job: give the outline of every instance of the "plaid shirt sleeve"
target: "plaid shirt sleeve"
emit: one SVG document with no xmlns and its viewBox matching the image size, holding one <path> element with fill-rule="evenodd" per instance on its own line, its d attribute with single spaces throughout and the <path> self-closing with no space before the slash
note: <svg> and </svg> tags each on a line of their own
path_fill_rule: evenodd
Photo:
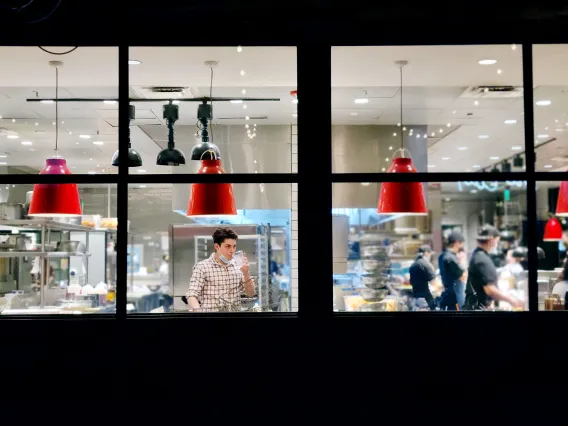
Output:
<svg viewBox="0 0 568 426">
<path fill-rule="evenodd" d="M 190 281 L 188 290 L 186 294 L 187 298 L 191 297 L 195 297 L 199 300 L 202 293 L 205 281 L 203 264 L 198 263 L 193 267 L 192 275 Z"/>
</svg>

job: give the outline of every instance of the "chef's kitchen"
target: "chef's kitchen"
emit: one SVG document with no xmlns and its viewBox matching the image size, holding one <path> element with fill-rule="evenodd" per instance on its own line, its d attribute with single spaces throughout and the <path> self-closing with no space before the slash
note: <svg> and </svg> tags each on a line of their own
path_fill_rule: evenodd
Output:
<svg viewBox="0 0 568 426">
<path fill-rule="evenodd" d="M 187 290 L 195 266 L 216 251 L 212 235 L 219 226 L 231 228 L 238 236 L 238 249 L 246 254 L 254 286 L 254 296 L 241 295 L 236 311 L 243 312 L 294 312 L 298 310 L 298 186 L 293 183 L 156 183 L 144 175 L 265 174 L 298 173 L 298 99 L 296 47 L 130 47 L 129 52 L 130 89 L 128 175 L 128 223 L 118 223 L 117 183 L 21 184 L 16 174 L 81 174 L 118 176 L 118 80 L 117 47 L 79 47 L 65 54 L 62 47 L 43 49 L 28 47 L 0 47 L 0 70 L 4 77 L 0 102 L 0 174 L 14 175 L 14 182 L 0 187 L 0 311 L 1 315 L 116 313 L 117 228 L 127 228 L 127 314 L 188 312 Z M 494 179 L 498 173 L 525 172 L 528 157 L 524 146 L 522 56 L 510 45 L 484 46 L 333 47 L 332 52 L 332 173 L 433 173 L 432 182 L 332 182 L 333 276 L 328 276 L 335 312 L 465 311 L 469 308 L 456 302 L 450 310 L 441 303 L 448 288 L 438 257 L 457 240 L 464 284 L 481 240 L 495 242 L 483 249 L 496 274 L 490 282 L 499 296 L 482 307 L 486 311 L 529 310 L 528 267 L 532 256 L 538 257 L 538 310 L 565 310 L 566 217 L 568 213 L 568 183 L 559 181 L 536 182 L 536 206 L 527 205 L 527 181 Z M 565 171 L 568 152 L 568 119 L 561 120 L 564 88 L 555 71 L 547 67 L 534 75 L 536 171 Z M 535 70 L 548 58 L 568 55 L 568 46 L 534 46 Z M 418 296 L 411 278 L 413 265 L 429 271 L 426 290 L 433 300 Z M 436 181 L 434 173 L 486 172 L 483 180 Z M 537 251 L 528 248 L 530 209 L 537 209 Z M 433 68 L 422 73 L 425 56 Z"/>
</svg>

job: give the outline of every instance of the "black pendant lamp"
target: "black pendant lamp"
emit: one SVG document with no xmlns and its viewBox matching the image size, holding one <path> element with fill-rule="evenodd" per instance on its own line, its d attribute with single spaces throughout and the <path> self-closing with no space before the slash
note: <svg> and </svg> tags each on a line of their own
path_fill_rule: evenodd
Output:
<svg viewBox="0 0 568 426">
<path fill-rule="evenodd" d="M 211 121 L 213 117 L 212 112 L 212 105 L 208 104 L 205 102 L 198 106 L 198 127 L 201 138 L 201 142 L 193 147 L 191 154 L 191 160 L 195 161 L 208 160 L 216 160 L 220 159 L 220 151 L 218 147 L 209 141 L 209 134 L 208 121 Z"/>
<path fill-rule="evenodd" d="M 135 117 L 135 109 L 134 105 L 129 105 L 129 117 L 128 140 L 128 167 L 142 167 L 142 159 L 139 153 L 135 150 L 131 148 L 130 133 L 130 123 Z M 119 165 L 119 149 L 114 154 L 112 160 L 112 165 L 118 167 Z"/>
<path fill-rule="evenodd" d="M 175 147 L 174 136 L 174 123 L 179 119 L 179 109 L 177 105 L 174 105 L 170 99 L 169 104 L 163 106 L 163 118 L 166 119 L 168 128 L 168 147 L 162 150 L 158 155 L 156 164 L 160 166 L 179 166 L 180 164 L 184 165 L 186 163 L 184 153 Z"/>
</svg>

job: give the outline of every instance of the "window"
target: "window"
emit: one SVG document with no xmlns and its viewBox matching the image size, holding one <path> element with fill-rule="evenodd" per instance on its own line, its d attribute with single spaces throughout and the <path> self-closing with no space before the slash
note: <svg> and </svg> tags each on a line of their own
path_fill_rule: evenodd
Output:
<svg viewBox="0 0 568 426">
<path fill-rule="evenodd" d="M 130 105 L 134 112 L 130 118 L 130 143 L 137 156 L 129 171 L 132 183 L 128 187 L 128 218 L 130 225 L 127 259 L 128 282 L 127 309 L 128 313 L 177 313 L 195 311 L 194 302 L 201 312 L 289 312 L 298 310 L 297 249 L 297 188 L 291 175 L 297 172 L 297 120 L 296 49 L 292 47 L 234 47 L 132 47 L 129 52 Z M 245 251 L 255 288 L 249 289 L 246 271 L 242 277 L 232 258 L 228 268 L 221 267 L 212 235 L 218 227 L 229 227 L 238 235 L 236 251 Z M 232 273 L 238 278 L 219 284 L 217 274 Z M 221 174 L 227 177 L 226 182 L 214 184 L 212 179 Z M 249 174 L 248 181 L 232 179 L 236 174 Z M 281 175 L 265 180 L 265 174 Z M 246 280 L 240 289 L 241 278 Z M 223 256 L 232 257 L 232 251 Z"/>
<path fill-rule="evenodd" d="M 380 46 L 332 47 L 332 107 L 333 173 L 356 173 L 387 172 L 398 149 L 407 149 L 404 154 L 412 158 L 413 165 L 418 172 L 445 172 L 524 171 L 523 167 L 516 158 L 522 158 L 524 151 L 523 79 L 521 47 L 516 45 L 493 45 L 459 46 Z"/>
</svg>

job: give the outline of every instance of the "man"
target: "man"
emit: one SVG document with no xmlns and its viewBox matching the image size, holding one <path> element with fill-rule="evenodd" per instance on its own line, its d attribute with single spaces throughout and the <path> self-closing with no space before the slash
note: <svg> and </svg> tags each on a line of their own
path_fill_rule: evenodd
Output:
<svg viewBox="0 0 568 426">
<path fill-rule="evenodd" d="M 413 291 L 413 296 L 415 299 L 424 298 L 428 304 L 430 310 L 434 310 L 436 306 L 429 289 L 429 282 L 435 278 L 435 273 L 431 264 L 430 261 L 432 254 L 432 247 L 425 245 L 418 249 L 418 255 L 409 269 L 410 281 Z"/>
<path fill-rule="evenodd" d="M 514 308 L 522 308 L 524 305 L 523 301 L 508 295 L 499 290 L 497 283 L 498 279 L 497 270 L 489 255 L 492 252 L 497 248 L 499 242 L 500 234 L 496 228 L 490 225 L 484 225 L 478 233 L 477 240 L 478 247 L 473 251 L 469 265 L 466 295 L 466 305 L 467 309 L 483 309 L 489 307 L 492 300 L 509 302 Z"/>
<path fill-rule="evenodd" d="M 232 258 L 236 250 L 238 236 L 234 231 L 228 228 L 218 228 L 213 235 L 215 252 L 207 259 L 197 263 L 194 267 L 188 290 L 186 294 L 189 311 L 215 312 L 224 307 L 238 307 L 240 303 L 240 296 L 243 291 L 249 298 L 255 295 L 255 288 L 246 256 L 243 256 L 243 264 L 239 269 Z"/>
<path fill-rule="evenodd" d="M 441 278 L 444 287 L 444 291 L 441 296 L 440 305 L 440 309 L 445 310 L 456 311 L 463 307 L 465 300 L 465 289 L 463 284 L 465 283 L 464 271 L 457 256 L 463 248 L 465 240 L 462 234 L 458 232 L 453 232 L 448 236 L 445 250 L 440 256 L 438 261 Z"/>
</svg>

